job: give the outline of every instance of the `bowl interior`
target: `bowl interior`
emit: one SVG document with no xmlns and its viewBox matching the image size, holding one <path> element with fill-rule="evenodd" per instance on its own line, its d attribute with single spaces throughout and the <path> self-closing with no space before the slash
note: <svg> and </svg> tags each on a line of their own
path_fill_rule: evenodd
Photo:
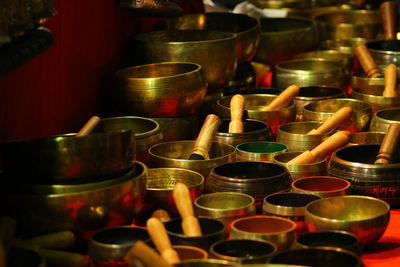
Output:
<svg viewBox="0 0 400 267">
<path fill-rule="evenodd" d="M 322 231 L 318 232 L 314 232 L 306 233 L 299 235 L 296 239 L 297 242 L 303 245 L 308 246 L 316 247 L 317 246 L 324 246 L 344 248 L 349 247 L 356 245 L 359 245 L 359 239 L 353 234 L 342 231 Z"/>
<path fill-rule="evenodd" d="M 195 237 L 198 238 L 206 238 L 211 235 L 219 234 L 225 231 L 225 224 L 215 219 L 207 218 L 198 218 L 202 234 L 202 236 L 200 237 Z M 183 231 L 182 226 L 181 224 L 182 220 L 181 218 L 177 218 L 169 221 L 165 223 L 165 226 L 168 233 L 173 235 L 182 237 L 183 238 L 191 238 L 193 237 L 183 235 Z"/>
<path fill-rule="evenodd" d="M 375 115 L 378 119 L 382 119 L 392 121 L 400 121 L 400 108 L 396 108 L 394 109 L 384 109 L 376 112 Z"/>
<path fill-rule="evenodd" d="M 107 228 L 103 230 L 97 232 L 93 235 L 91 239 L 96 243 L 102 245 L 124 245 L 129 244 L 133 245 L 133 243 L 139 240 L 145 241 L 151 238 L 148 233 L 145 229 L 132 227 L 128 226 L 122 226 L 118 227 Z"/>
<path fill-rule="evenodd" d="M 254 153 L 263 154 L 267 154 L 286 151 L 289 148 L 285 145 L 280 143 L 274 142 L 264 142 L 261 141 L 257 142 L 250 142 L 244 143 L 237 145 L 236 149 L 242 152 Z"/>
<path fill-rule="evenodd" d="M 299 193 L 290 192 L 286 192 L 284 193 L 278 193 L 270 195 L 266 197 L 265 196 L 264 202 L 274 206 L 295 207 L 304 207 L 304 206 L 313 201 L 322 198 L 316 195 Z"/>
<path fill-rule="evenodd" d="M 329 100 L 325 100 L 312 103 L 308 104 L 303 108 L 306 110 L 315 112 L 330 113 L 334 113 L 341 108 L 345 107 L 349 107 L 352 108 L 353 112 L 358 112 L 366 110 L 371 108 L 368 103 L 361 101 L 345 99 L 333 99 Z"/>
<path fill-rule="evenodd" d="M 293 187 L 299 189 L 303 191 L 316 192 L 330 192 L 335 191 L 344 190 L 350 187 L 350 183 L 347 181 L 343 179 L 332 177 L 308 177 L 304 178 L 300 178 L 292 182 Z"/>
<path fill-rule="evenodd" d="M 233 192 L 218 192 L 214 193 L 210 193 L 200 196 L 195 200 L 195 204 L 198 208 L 202 209 L 219 210 L 233 210 L 238 209 L 245 208 L 251 205 L 254 205 L 254 199 L 250 196 L 246 194 L 239 193 Z"/>
<path fill-rule="evenodd" d="M 178 63 L 167 62 L 163 63 L 155 64 L 150 64 L 132 67 L 120 70 L 116 74 L 117 77 L 121 79 L 126 79 L 130 80 L 139 79 L 137 80 L 144 79 L 156 78 L 159 79 L 165 79 L 171 77 L 182 75 L 192 72 L 197 71 L 201 68 L 200 65 L 192 63 Z"/>
<path fill-rule="evenodd" d="M 277 217 L 269 216 L 259 216 L 257 217 L 248 217 L 234 221 L 232 224 L 232 227 L 241 232 L 246 232 L 262 234 L 273 234 L 283 232 L 287 232 L 295 229 L 297 224 L 287 219 Z"/>
<path fill-rule="evenodd" d="M 298 95 L 297 94 L 296 99 L 308 99 L 313 98 L 317 100 L 318 99 L 322 99 L 328 97 L 339 97 L 344 96 L 344 93 L 342 89 L 333 87 L 312 86 L 309 86 L 305 87 L 300 87 L 300 91 Z"/>
<path fill-rule="evenodd" d="M 246 133 L 260 131 L 266 129 L 270 128 L 269 127 L 265 122 L 253 120 L 243 120 L 243 133 Z M 224 119 L 219 127 L 217 131 L 219 133 L 229 133 L 229 125 L 231 121 L 232 120 Z"/>
<path fill-rule="evenodd" d="M 277 176 L 287 172 L 285 168 L 281 165 L 267 162 L 259 162 L 245 161 L 243 162 L 237 162 L 229 163 L 217 166 L 213 170 L 215 174 L 232 178 L 245 179 L 250 181 L 252 179 L 264 178 Z"/>
<path fill-rule="evenodd" d="M 187 185 L 188 189 L 202 185 L 204 182 L 204 177 L 199 173 L 192 171 L 184 169 L 172 168 L 148 168 L 147 190 L 164 191 L 173 191 L 174 185 L 178 182 L 182 182 Z"/>
<path fill-rule="evenodd" d="M 272 253 L 276 250 L 275 246 L 274 246 L 269 243 L 255 240 L 237 239 L 233 239 L 231 240 L 227 240 L 221 241 L 213 245 L 211 249 L 211 252 L 218 255 L 226 256 L 236 258 L 250 258 L 257 257 L 266 256 Z"/>
<path fill-rule="evenodd" d="M 374 144 L 368 145 L 359 145 L 349 146 L 336 151 L 336 156 L 340 159 L 351 162 L 355 162 L 367 164 L 374 164 L 376 157 L 379 153 L 380 145 Z M 394 154 L 392 163 L 399 163 L 400 161 L 399 147 Z"/>
<path fill-rule="evenodd" d="M 291 72 L 298 72 L 319 73 L 329 73 L 329 72 L 341 70 L 342 66 L 338 63 L 333 61 L 329 61 L 324 59 L 298 59 L 294 60 L 291 60 L 279 63 L 276 68 L 280 71 Z"/>
</svg>

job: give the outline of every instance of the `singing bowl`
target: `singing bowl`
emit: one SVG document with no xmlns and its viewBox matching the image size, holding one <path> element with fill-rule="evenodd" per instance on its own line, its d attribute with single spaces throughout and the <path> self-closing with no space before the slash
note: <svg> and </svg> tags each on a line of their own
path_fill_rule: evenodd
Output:
<svg viewBox="0 0 400 267">
<path fill-rule="evenodd" d="M 358 237 L 350 232 L 335 230 L 329 231 L 321 231 L 304 233 L 296 237 L 296 238 L 293 244 L 293 248 L 304 248 L 302 249 L 321 247 L 328 247 L 339 248 L 356 253 L 357 255 L 361 255 L 361 245 Z"/>
<path fill-rule="evenodd" d="M 257 216 L 251 216 L 238 219 L 232 222 L 230 237 L 232 239 L 248 239 L 255 240 L 268 241 L 276 245 L 278 251 L 281 251 L 290 248 L 295 238 L 296 232 L 296 224 L 292 220 L 280 217 L 272 216 L 259 215 Z"/>
<path fill-rule="evenodd" d="M 187 116 L 181 117 L 172 117 L 166 118 L 156 117 L 158 118 L 152 117 L 151 119 L 159 123 L 161 129 L 162 137 L 163 142 L 182 140 L 194 140 L 199 131 L 199 116 L 200 112 L 195 114 Z"/>
<path fill-rule="evenodd" d="M 368 42 L 366 45 L 371 55 L 376 63 L 377 64 L 386 66 L 392 63 L 396 65 L 397 66 L 399 66 L 400 62 L 400 41 L 398 40 L 383 40 L 385 41 L 380 41 Z"/>
<path fill-rule="evenodd" d="M 203 249 L 197 247 L 191 246 L 180 245 L 176 245 L 172 247 L 177 253 L 180 260 L 183 261 L 190 260 L 203 259 L 207 259 L 208 257 L 208 252 Z"/>
<path fill-rule="evenodd" d="M 141 215 L 146 218 L 150 217 L 153 211 L 159 209 L 165 209 L 171 217 L 175 217 L 179 216 L 173 197 L 173 187 L 178 182 L 182 182 L 188 187 L 192 201 L 202 194 L 204 189 L 204 177 L 200 173 L 186 169 L 174 168 L 148 168 L 147 189 Z"/>
<path fill-rule="evenodd" d="M 393 159 L 393 163 L 384 165 L 374 164 L 380 148 L 380 144 L 372 144 L 368 145 L 355 145 L 342 148 L 333 153 L 328 166 L 328 174 L 330 175 L 348 180 L 351 184 L 352 193 L 360 195 L 372 196 L 383 200 L 387 202 L 392 206 L 396 206 L 400 205 L 400 152 L 399 148 L 396 151 Z"/>
<path fill-rule="evenodd" d="M 355 37 L 347 40 L 333 39 L 321 41 L 321 47 L 325 49 L 331 49 L 338 50 L 339 52 L 347 54 L 353 56 L 354 47 L 355 48 L 362 44 L 366 44 L 368 41 L 367 39 L 360 37 Z"/>
<path fill-rule="evenodd" d="M 297 179 L 292 182 L 291 187 L 293 192 L 308 193 L 312 194 L 317 195 L 323 198 L 328 197 L 347 195 L 350 194 L 350 188 L 351 184 L 347 180 L 335 177 L 327 176 L 308 176 Z"/>
<path fill-rule="evenodd" d="M 353 132 L 358 132 L 368 130 L 372 115 L 372 110 L 371 106 L 367 103 L 363 101 L 355 99 L 343 98 L 334 99 L 324 100 L 317 102 L 308 104 L 304 106 L 303 113 L 303 120 L 308 121 L 320 121 L 322 122 L 326 120 L 341 108 L 346 107 L 352 108 L 352 114 L 351 118 L 348 122 L 344 124 L 339 126 L 339 129 L 346 130 Z"/>
<path fill-rule="evenodd" d="M 320 134 L 306 135 L 310 130 L 318 128 L 321 124 L 321 122 L 313 121 L 306 121 L 304 122 L 293 122 L 282 125 L 278 128 L 278 131 L 276 139 L 279 143 L 285 144 L 290 152 L 297 151 L 301 151 L 310 150 L 316 147 L 334 133 L 334 130 L 327 133 Z"/>
<path fill-rule="evenodd" d="M 94 133 L 84 136 L 75 136 L 75 134 L 29 139 L 17 140 L 1 144 L 2 165 L 5 176 L 17 183 L 44 184 L 71 183 L 92 182 L 97 180 L 104 179 L 122 174 L 132 166 L 132 161 L 135 157 L 135 149 L 136 143 L 134 133 L 130 130 L 124 130 L 110 132 Z"/>
<path fill-rule="evenodd" d="M 116 85 L 113 93 L 115 97 L 115 104 L 121 112 L 149 117 L 177 117 L 186 116 L 194 114 L 198 111 L 207 91 L 207 82 L 203 74 L 204 70 L 202 65 L 188 62 L 163 62 L 161 63 L 149 64 L 131 67 L 120 70 L 116 72 Z"/>
<path fill-rule="evenodd" d="M 8 185 L 3 181 L 1 199 L 1 209 L 3 214 L 8 214 L 17 219 L 19 232 L 32 236 L 65 230 L 71 230 L 82 241 L 87 240 L 93 232 L 107 227 L 130 223 L 138 214 L 142 206 L 146 190 L 147 168 L 143 163 L 135 161 L 133 170 L 121 176 L 109 180 L 77 185 L 36 185 L 22 184 L 17 187 Z"/>
<path fill-rule="evenodd" d="M 366 94 L 378 94 L 382 95 L 382 92 L 384 88 L 384 77 L 377 77 L 371 78 L 365 75 L 367 74 L 362 70 L 355 70 L 355 72 L 351 77 L 351 87 L 356 89 L 360 92 Z M 380 68 L 381 72 L 384 73 L 384 69 Z"/>
<path fill-rule="evenodd" d="M 169 221 L 164 223 L 166 229 L 172 245 L 180 245 L 195 246 L 208 251 L 212 244 L 218 241 L 226 239 L 227 234 L 225 224 L 215 219 L 203 217 L 198 217 L 199 222 L 202 234 L 202 236 L 188 236 L 184 235 L 181 224 L 182 220 L 181 218 L 174 218 Z"/>
<path fill-rule="evenodd" d="M 281 62 L 275 66 L 275 71 L 272 76 L 272 86 L 278 88 L 286 88 L 291 85 L 296 84 L 301 87 L 310 86 L 324 86 L 335 87 L 343 89 L 347 86 L 347 78 L 341 63 L 320 58 L 307 58 L 305 59 L 293 59 Z"/>
<path fill-rule="evenodd" d="M 276 142 L 270 142 L 258 141 L 256 142 L 250 142 L 242 143 L 236 146 L 237 153 L 236 153 L 238 161 L 272 161 L 274 156 L 281 153 L 285 152 L 289 149 L 286 145 Z"/>
<path fill-rule="evenodd" d="M 245 104 L 245 109 L 243 115 L 243 119 L 251 119 L 263 121 L 269 125 L 271 129 L 273 134 L 276 135 L 278 127 L 283 124 L 294 121 L 296 117 L 296 107 L 293 101 L 291 102 L 281 109 L 269 111 L 265 111 L 259 110 L 263 107 L 267 105 L 271 102 L 277 97 L 276 95 L 258 94 L 250 94 L 248 95 L 243 95 Z M 225 96 L 218 100 L 216 109 L 219 116 L 223 118 L 230 119 L 230 103 L 232 96 Z"/>
<path fill-rule="evenodd" d="M 253 197 L 249 195 L 237 192 L 216 192 L 214 193 L 210 193 L 204 194 L 196 198 L 194 202 L 194 211 L 197 216 L 207 217 L 216 219 L 224 223 L 229 231 L 231 222 L 236 219 L 242 217 L 254 215 L 256 214 L 255 201 Z"/>
<path fill-rule="evenodd" d="M 253 58 L 256 52 L 257 47 L 258 47 L 260 31 L 260 23 L 258 19 L 242 14 L 223 12 L 208 12 L 206 13 L 186 14 L 186 15 L 171 19 L 166 20 L 161 27 L 170 30 L 209 30 L 229 32 L 236 34 L 237 44 L 237 57 L 238 63 L 250 62 Z"/>
<path fill-rule="evenodd" d="M 294 17 L 292 18 L 267 18 L 260 18 L 261 28 L 259 45 L 255 54 L 254 61 L 263 63 L 271 66 L 272 67 L 280 62 L 292 59 L 297 54 L 316 49 L 318 45 L 317 26 L 314 20 L 307 18 Z M 285 87 L 277 87 L 280 88 L 287 88 Z"/>
<path fill-rule="evenodd" d="M 275 264 L 286 264 L 290 265 L 294 264 L 304 266 L 332 266 L 355 267 L 362 267 L 363 263 L 357 254 L 343 249 L 335 248 L 322 247 L 320 248 L 297 249 L 291 250 L 283 251 L 275 255 L 270 259 L 270 263 Z"/>
<path fill-rule="evenodd" d="M 88 254 L 96 266 L 101 266 L 105 264 L 110 264 L 114 263 L 115 265 L 120 264 L 124 262 L 124 258 L 127 253 L 132 247 L 136 241 L 148 241 L 150 238 L 148 231 L 142 228 L 138 228 L 127 225 L 120 225 L 122 226 L 109 227 L 96 232 L 92 235 L 88 241 Z"/>
<path fill-rule="evenodd" d="M 134 58 L 141 64 L 161 62 L 192 62 L 201 65 L 208 84 L 209 92 L 227 84 L 234 75 L 237 67 L 237 60 L 236 51 L 237 47 L 236 34 L 227 32 L 203 30 L 171 30 L 169 31 L 164 30 L 160 31 L 154 31 L 142 33 L 134 36 Z M 190 90 L 190 86 L 184 88 Z"/>
<path fill-rule="evenodd" d="M 358 144 L 381 144 L 385 135 L 385 133 L 383 132 L 365 131 L 367 132 L 361 132 L 351 133 L 349 137 L 349 145 Z"/>
<path fill-rule="evenodd" d="M 229 123 L 232 121 L 228 119 L 223 119 L 221 124 L 218 129 L 214 137 L 214 141 L 219 142 L 226 143 L 235 146 L 242 143 L 256 141 L 271 141 L 275 138 L 268 124 L 262 121 L 256 120 L 247 119 L 243 120 L 243 133 L 229 133 Z"/>
<path fill-rule="evenodd" d="M 148 149 L 152 146 L 163 141 L 163 137 L 160 126 L 158 122 L 152 119 L 143 117 L 129 116 L 123 116 L 119 117 L 112 117 L 101 119 L 94 129 L 93 132 L 102 131 L 111 132 L 115 131 L 128 130 L 128 129 L 133 131 L 135 135 L 136 143 L 136 148 L 135 159 L 143 163 L 147 163 L 149 155 L 148 154 Z"/>
<path fill-rule="evenodd" d="M 372 117 L 372 118 L 369 129 L 371 131 L 387 132 L 388 126 L 389 128 L 390 123 L 399 123 L 400 121 L 400 107 L 395 107 L 397 108 L 387 108 L 376 112 Z"/>
<path fill-rule="evenodd" d="M 256 207 L 262 205 L 262 200 L 266 195 L 277 192 L 288 191 L 290 187 L 291 179 L 289 173 L 285 167 L 271 162 L 251 161 L 239 161 L 219 165 L 212 169 L 206 181 L 206 192 L 240 192 L 250 195 L 256 199 Z"/>
<path fill-rule="evenodd" d="M 294 158 L 303 152 L 294 152 L 285 152 L 274 156 L 273 161 L 274 163 L 279 164 L 285 167 L 289 172 L 292 180 L 296 180 L 302 177 L 309 176 L 325 175 L 327 171 L 327 162 L 326 158 L 317 160 L 315 163 L 303 164 L 287 164 L 287 162 Z"/>
<path fill-rule="evenodd" d="M 245 239 L 233 239 L 229 240 L 223 240 L 215 243 L 211 246 L 210 251 L 210 256 L 214 257 L 218 259 L 225 260 L 236 263 L 240 264 L 245 263 L 263 263 L 267 262 L 270 257 L 276 252 L 277 248 L 272 242 L 255 240 Z"/>
<path fill-rule="evenodd" d="M 390 207 L 386 202 L 373 197 L 352 195 L 340 196 L 319 199 L 312 202 L 307 205 L 305 211 L 305 220 L 308 230 L 311 232 L 326 230 L 342 230 L 350 232 L 354 234 L 359 238 L 360 242 L 363 246 L 368 246 L 373 244 L 378 241 L 383 234 L 389 221 L 390 215 Z"/>
<path fill-rule="evenodd" d="M 382 35 L 382 27 L 381 18 L 378 10 L 345 10 L 341 11 L 337 11 L 319 14 L 314 17 L 317 23 L 321 40 L 347 40 L 358 37 L 364 38 L 370 40 L 374 40 L 379 39 Z"/>
<path fill-rule="evenodd" d="M 295 56 L 295 59 L 316 58 L 320 58 L 325 59 L 330 61 L 334 61 L 340 63 L 346 72 L 350 72 L 353 66 L 353 56 L 347 53 L 341 52 L 339 50 L 335 50 L 331 49 L 332 50 L 316 50 L 302 53 Z"/>
<path fill-rule="evenodd" d="M 188 160 L 191 154 L 195 143 L 195 141 L 184 141 L 179 141 L 165 142 L 152 146 L 149 150 L 149 166 L 152 168 L 180 168 L 192 170 L 200 173 L 206 178 L 209 174 L 212 168 L 224 163 L 236 161 L 236 153 L 235 148 L 231 145 L 223 143 L 213 142 L 209 152 L 209 159 L 201 160 Z"/>
</svg>

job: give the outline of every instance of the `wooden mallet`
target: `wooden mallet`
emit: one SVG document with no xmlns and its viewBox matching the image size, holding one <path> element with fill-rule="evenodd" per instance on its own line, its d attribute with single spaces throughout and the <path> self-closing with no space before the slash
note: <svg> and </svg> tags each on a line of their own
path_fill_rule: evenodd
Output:
<svg viewBox="0 0 400 267">
<path fill-rule="evenodd" d="M 142 241 L 140 240 L 135 242 L 135 243 L 128 252 L 125 256 L 124 259 L 127 263 L 131 265 L 137 260 L 145 267 L 173 267 L 169 263 L 158 254 L 155 250 L 151 248 Z"/>
<path fill-rule="evenodd" d="M 384 90 L 382 95 L 385 97 L 396 97 L 398 96 L 397 87 L 397 70 L 398 72 L 396 65 L 393 64 L 389 64 L 386 68 L 384 74 L 385 74 L 384 79 L 385 85 Z"/>
<path fill-rule="evenodd" d="M 76 135 L 77 136 L 83 136 L 89 134 L 91 132 L 101 119 L 97 116 L 92 116 L 86 123 L 79 131 Z"/>
<path fill-rule="evenodd" d="M 295 85 L 292 85 L 287 88 L 281 93 L 270 103 L 266 106 L 262 108 L 261 107 L 261 111 L 266 111 L 277 110 L 284 107 L 289 103 L 294 100 L 297 95 L 299 94 L 300 90 L 299 86 Z"/>
<path fill-rule="evenodd" d="M 375 164 L 388 164 L 392 162 L 400 137 L 400 123 L 391 123 L 389 126 L 388 130 L 384 137 L 378 154 L 376 158 Z"/>
<path fill-rule="evenodd" d="M 333 130 L 342 124 L 351 119 L 352 113 L 352 109 L 349 107 L 343 107 L 336 112 L 324 122 L 316 129 L 313 129 L 306 134 L 310 135 L 314 135 L 326 133 Z"/>
<path fill-rule="evenodd" d="M 360 45 L 354 49 L 354 52 L 364 71 L 370 79 L 371 78 L 379 77 L 383 76 L 376 64 L 368 49 L 363 43 L 362 45 Z"/>
<path fill-rule="evenodd" d="M 231 98 L 230 105 L 231 120 L 229 124 L 229 133 L 243 133 L 244 129 L 243 126 L 242 118 L 244 109 L 244 98 L 241 94 L 236 94 Z"/>
</svg>

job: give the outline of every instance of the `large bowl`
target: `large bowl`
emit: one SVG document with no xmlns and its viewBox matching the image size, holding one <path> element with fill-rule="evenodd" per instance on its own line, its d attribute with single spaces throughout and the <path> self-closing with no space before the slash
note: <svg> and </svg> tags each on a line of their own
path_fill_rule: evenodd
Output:
<svg viewBox="0 0 400 267">
<path fill-rule="evenodd" d="M 17 219 L 18 228 L 21 233 L 32 236 L 64 230 L 72 230 L 78 239 L 86 241 L 94 232 L 107 227 L 130 223 L 138 214 L 142 207 L 146 190 L 147 168 L 144 164 L 136 161 L 133 170 L 119 177 L 103 181 L 73 185 L 36 185 L 22 184 L 17 187 L 5 184 L 6 180 L 2 179 L 1 208 L 3 214 L 8 214 Z"/>
<path fill-rule="evenodd" d="M 12 141 L 1 144 L 1 151 L 3 163 L 3 168 L 5 176 L 16 183 L 24 182 L 34 184 L 75 183 L 94 181 L 101 179 L 106 179 L 123 173 L 132 166 L 132 161 L 135 157 L 135 137 L 132 130 L 124 130 L 120 131 L 115 131 L 96 133 L 78 137 L 74 134 Z"/>
<path fill-rule="evenodd" d="M 397 108 L 389 108 L 378 111 L 372 116 L 372 118 L 369 130 L 372 131 L 387 132 L 388 126 L 389 128 L 390 123 L 399 123 L 400 121 L 400 107 L 395 107 Z"/>
<path fill-rule="evenodd" d="M 384 201 L 372 197 L 351 195 L 341 196 L 325 198 L 311 202 L 306 206 L 305 215 L 305 222 L 310 232 L 326 230 L 342 230 L 350 232 L 354 234 L 359 238 L 362 245 L 368 246 L 378 241 L 385 231 L 389 221 L 390 215 L 390 206 Z"/>
<path fill-rule="evenodd" d="M 137 66 L 127 68 L 117 71 L 115 75 L 117 84 L 114 89 L 115 99 L 115 104 L 120 112 L 150 117 L 179 117 L 192 115 L 198 111 L 206 94 L 207 88 L 207 83 L 203 73 L 204 69 L 201 65 L 187 62 L 164 62 Z"/>
<path fill-rule="evenodd" d="M 187 14 L 183 16 L 167 20 L 165 23 L 165 28 L 169 30 L 214 30 L 218 31 L 231 32 L 236 34 L 237 42 L 237 57 L 238 63 L 248 62 L 252 60 L 256 52 L 259 43 L 260 23 L 258 19 L 242 14 L 223 12 L 209 12 L 205 13 Z"/>
<path fill-rule="evenodd" d="M 274 66 L 280 62 L 292 59 L 296 55 L 303 52 L 313 50 L 317 48 L 318 44 L 317 27 L 315 21 L 307 18 L 302 18 L 260 18 L 261 25 L 260 42 L 253 61 L 255 61 Z"/>
<path fill-rule="evenodd" d="M 303 120 L 308 121 L 324 121 L 334 114 L 339 109 L 344 107 L 348 107 L 352 108 L 352 115 L 350 121 L 338 127 L 343 130 L 347 130 L 351 132 L 358 132 L 368 130 L 372 115 L 372 110 L 371 106 L 367 103 L 363 101 L 354 99 L 343 98 L 339 98 L 335 99 L 324 100 L 314 103 L 307 104 L 304 108 L 303 115 Z"/>
<path fill-rule="evenodd" d="M 234 75 L 237 67 L 237 60 L 236 51 L 237 47 L 236 34 L 227 32 L 203 30 L 172 30 L 170 31 L 157 31 L 147 32 L 139 34 L 134 37 L 134 55 L 136 60 L 142 64 L 161 62 L 191 62 L 199 64 L 202 66 L 210 90 L 219 88 L 227 84 Z M 190 87 L 184 87 L 190 89 Z"/>
<path fill-rule="evenodd" d="M 209 159 L 201 160 L 188 160 L 191 154 L 195 143 L 195 141 L 187 141 L 175 141 L 162 143 L 152 146 L 149 150 L 150 157 L 149 160 L 149 166 L 153 168 L 180 168 L 192 170 L 200 173 L 207 178 L 212 168 L 224 163 L 231 162 L 236 160 L 236 149 L 231 145 L 223 143 L 213 142 L 209 152 Z"/>
</svg>

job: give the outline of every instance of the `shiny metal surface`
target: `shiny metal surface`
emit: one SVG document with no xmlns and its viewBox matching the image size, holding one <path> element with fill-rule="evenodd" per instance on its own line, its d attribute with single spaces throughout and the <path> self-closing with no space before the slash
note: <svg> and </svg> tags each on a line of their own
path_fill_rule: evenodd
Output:
<svg viewBox="0 0 400 267">
<path fill-rule="evenodd" d="M 362 90 L 362 91 L 357 88 L 353 88 L 350 97 L 356 99 L 366 102 L 370 105 L 372 109 L 372 113 L 374 113 L 379 110 L 387 108 L 398 107 L 400 107 L 400 97 L 386 97 L 382 96 L 383 91 L 385 87 L 379 88 L 381 89 L 375 90 L 371 89 L 367 91 L 368 90 Z"/>
<path fill-rule="evenodd" d="M 292 191 L 295 192 L 309 193 L 311 194 L 318 195 L 323 198 L 325 197 L 329 197 L 347 195 L 351 193 L 350 188 L 351 184 L 347 180 L 340 178 L 329 176 L 308 176 L 306 177 L 302 177 L 293 181 L 291 185 Z"/>
<path fill-rule="evenodd" d="M 380 41 L 370 42 L 366 44 L 366 45 L 375 61 L 378 65 L 382 65 L 386 66 L 392 63 L 399 67 L 400 63 L 400 41 L 398 40 L 383 40 L 385 41 L 378 40 Z"/>
<path fill-rule="evenodd" d="M 351 133 L 349 137 L 349 145 L 358 144 L 381 144 L 383 140 L 385 134 L 384 132 L 366 131 L 367 132 L 363 132 Z"/>
<path fill-rule="evenodd" d="M 255 141 L 257 142 L 250 142 L 242 143 L 236 146 L 237 154 L 236 152 L 237 157 L 237 161 L 272 161 L 274 156 L 281 153 L 285 152 L 289 149 L 286 145 L 276 142 Z"/>
<path fill-rule="evenodd" d="M 371 131 L 387 132 L 390 123 L 396 123 L 400 122 L 400 107 L 395 107 L 397 108 L 387 108 L 376 112 L 372 117 L 371 123 L 369 129 Z"/>
<path fill-rule="evenodd" d="M 343 67 L 346 72 L 350 72 L 352 70 L 354 57 L 351 55 L 347 53 L 341 52 L 339 50 L 335 50 L 331 49 L 333 50 L 318 50 L 310 51 L 299 54 L 295 56 L 295 59 L 314 58 L 322 58 L 331 61 L 339 62 Z"/>
<path fill-rule="evenodd" d="M 151 119 L 159 123 L 161 129 L 163 140 L 164 142 L 182 140 L 194 140 L 199 131 L 199 113 L 197 113 L 192 115 L 183 117 L 172 117 L 168 118 L 152 117 Z"/>
</svg>

